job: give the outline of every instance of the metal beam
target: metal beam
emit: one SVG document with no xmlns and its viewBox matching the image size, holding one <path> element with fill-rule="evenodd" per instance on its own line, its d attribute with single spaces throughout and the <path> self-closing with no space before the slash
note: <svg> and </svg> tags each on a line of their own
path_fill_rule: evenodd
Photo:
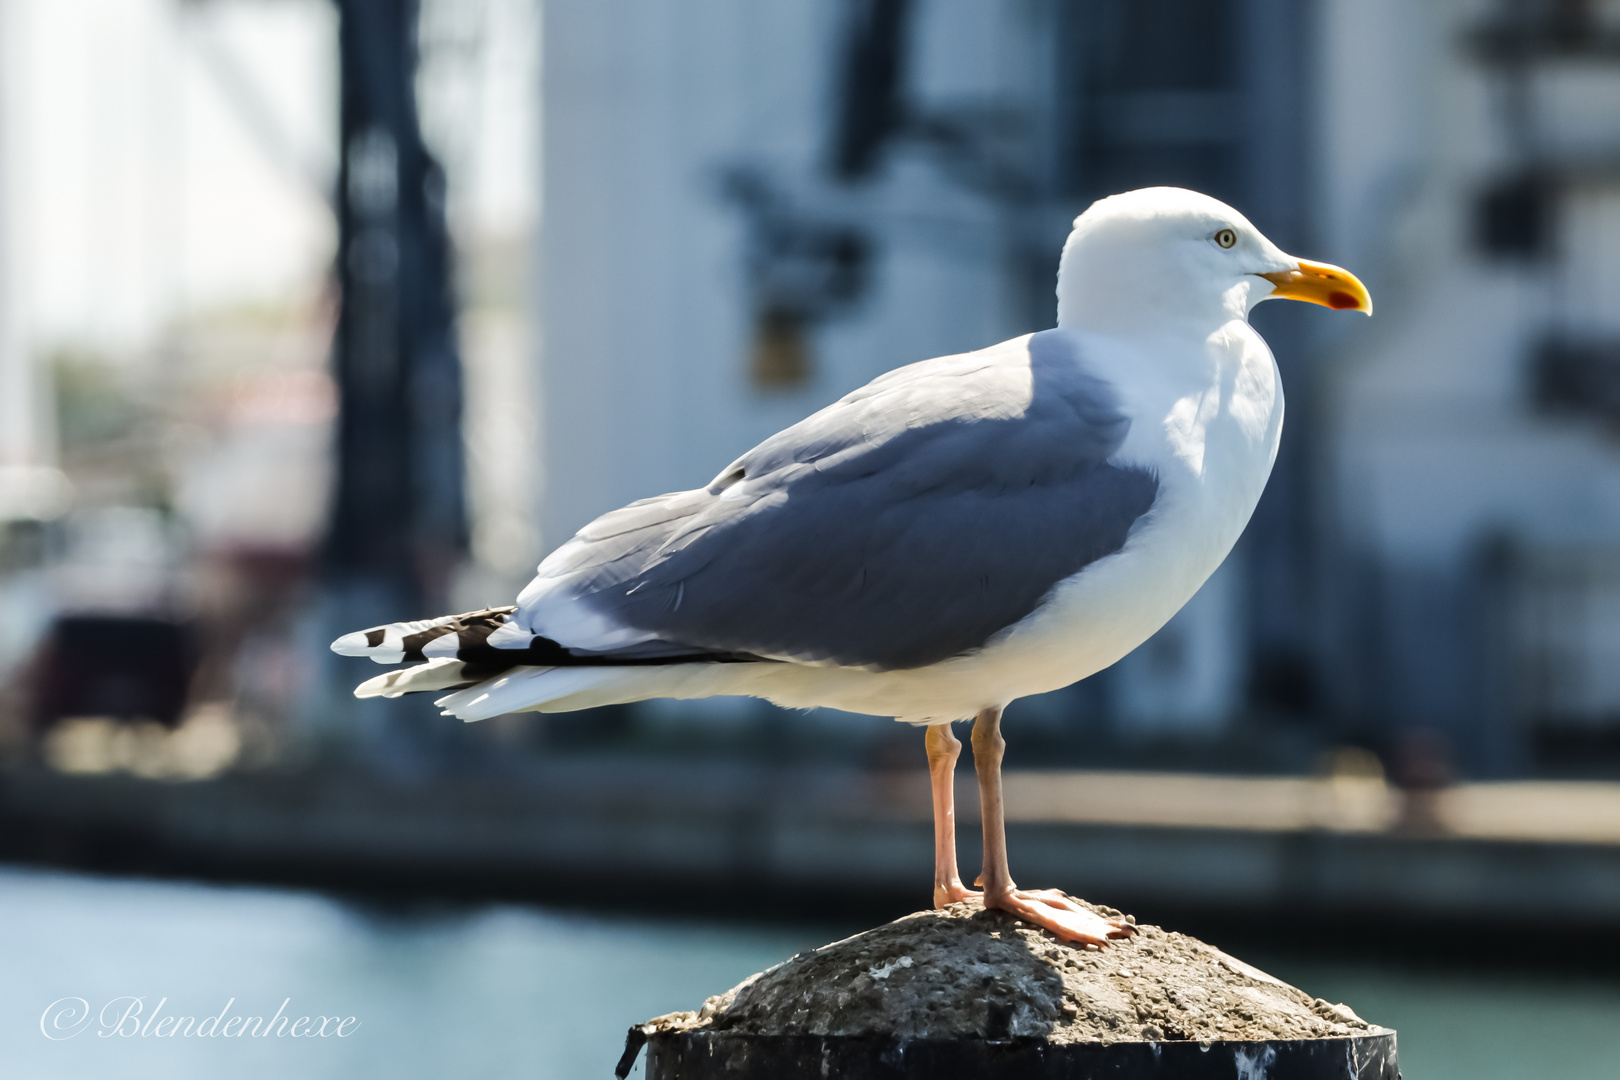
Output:
<svg viewBox="0 0 1620 1080">
<path fill-rule="evenodd" d="M 336 198 L 339 228 L 338 274 L 342 304 L 332 352 L 339 394 L 336 495 L 324 552 L 327 575 L 335 584 L 379 590 L 382 607 L 419 615 L 443 602 L 451 572 L 467 543 L 461 430 L 462 384 L 455 330 L 444 172 L 422 141 L 415 99 L 417 0 L 336 0 L 340 15 L 341 154 Z"/>
</svg>

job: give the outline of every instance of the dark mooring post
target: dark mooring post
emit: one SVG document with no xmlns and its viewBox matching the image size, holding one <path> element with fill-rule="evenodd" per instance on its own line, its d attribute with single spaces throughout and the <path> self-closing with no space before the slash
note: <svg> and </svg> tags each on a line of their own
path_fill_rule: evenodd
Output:
<svg viewBox="0 0 1620 1080">
<path fill-rule="evenodd" d="M 701 1010 L 672 1013 L 632 1027 L 614 1075 L 624 1080 L 645 1049 L 647 1080 L 1092 1080 L 1243 1080 L 1400 1080 L 1395 1031 L 1368 1023 L 1343 1004 L 1330 1004 L 1193 938 L 1149 925 L 1099 951 L 1066 943 L 975 901 L 918 913 L 791 958 L 704 1002 Z M 1099 916 L 1119 917 L 1117 910 L 1092 907 Z"/>
<path fill-rule="evenodd" d="M 455 337 L 443 171 L 423 143 L 415 100 L 418 0 L 336 0 L 340 15 L 341 157 L 338 187 L 340 314 L 334 342 L 334 369 L 340 393 L 335 500 L 324 555 L 326 577 L 353 617 L 363 610 L 374 621 L 433 614 L 443 602 L 447 581 L 466 544 L 461 431 L 462 387 Z"/>
</svg>

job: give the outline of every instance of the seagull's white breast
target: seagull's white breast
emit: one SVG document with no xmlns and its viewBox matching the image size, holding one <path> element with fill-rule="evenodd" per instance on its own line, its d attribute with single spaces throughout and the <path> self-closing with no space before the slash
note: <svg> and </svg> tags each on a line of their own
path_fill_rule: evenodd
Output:
<svg viewBox="0 0 1620 1080">
<path fill-rule="evenodd" d="M 1130 361 L 1132 349 L 1098 350 L 1103 363 L 1115 362 L 1108 376 L 1119 390 L 1133 428 L 1115 460 L 1152 469 L 1160 479 L 1159 497 L 1120 552 L 1088 567 L 1058 587 L 1049 603 L 1025 621 L 1052 638 L 1055 652 L 1066 634 L 1076 634 L 1089 641 L 1082 677 L 1108 666 L 1151 636 L 1185 604 L 1231 551 L 1257 504 L 1277 454 L 1283 416 L 1283 397 L 1275 363 L 1262 338 L 1243 320 L 1233 320 L 1189 352 L 1185 364 L 1164 364 L 1166 343 L 1158 343 L 1158 363 L 1120 372 Z"/>
</svg>

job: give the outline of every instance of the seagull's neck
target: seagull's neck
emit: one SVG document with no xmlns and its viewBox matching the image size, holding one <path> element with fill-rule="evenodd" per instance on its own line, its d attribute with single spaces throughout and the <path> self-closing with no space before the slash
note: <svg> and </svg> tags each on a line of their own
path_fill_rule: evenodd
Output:
<svg viewBox="0 0 1620 1080">
<path fill-rule="evenodd" d="M 1203 473 L 1205 433 L 1213 423 L 1232 428 L 1231 434 L 1240 443 L 1252 445 L 1268 470 L 1281 420 L 1281 390 L 1269 350 L 1244 318 L 1234 318 L 1201 333 L 1169 328 L 1123 337 L 1075 330 L 1076 352 L 1087 369 L 1113 384 L 1122 408 L 1134 421 L 1121 455 L 1158 467 L 1166 452 L 1183 461 L 1196 473 Z"/>
<path fill-rule="evenodd" d="M 1188 321 L 1166 322 L 1125 334 L 1102 332 L 1088 326 L 1066 326 L 1060 323 L 1058 329 L 1069 333 L 1083 345 L 1078 354 L 1085 358 L 1085 364 L 1121 387 L 1152 387 L 1175 398 L 1199 391 L 1219 381 L 1230 357 L 1227 343 L 1237 336 L 1254 333 L 1243 317 L 1194 324 Z M 1086 342 L 1094 343 L 1098 348 L 1084 348 Z"/>
<path fill-rule="evenodd" d="M 1235 319 L 1246 320 L 1253 306 L 1270 294 L 1254 288 L 1260 279 L 1247 275 L 1221 292 L 1198 290 L 1172 290 L 1158 293 L 1147 289 L 1125 289 L 1120 282 L 1090 280 L 1071 283 L 1059 276 L 1058 328 L 1125 339 L 1171 335 L 1185 339 L 1206 340 Z"/>
</svg>

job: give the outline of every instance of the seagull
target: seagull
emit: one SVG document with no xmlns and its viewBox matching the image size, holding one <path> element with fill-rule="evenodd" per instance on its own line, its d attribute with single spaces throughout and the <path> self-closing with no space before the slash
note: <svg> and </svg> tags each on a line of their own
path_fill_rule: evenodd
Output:
<svg viewBox="0 0 1620 1080">
<path fill-rule="evenodd" d="M 1347 270 L 1286 255 L 1231 206 L 1197 192 L 1160 186 L 1100 199 L 1076 219 L 1059 261 L 1056 327 L 979 350 L 900 366 L 754 447 L 703 487 L 644 499 L 596 518 L 546 558 L 513 605 L 354 632 L 332 643 L 334 652 L 404 666 L 360 684 L 358 698 L 440 690 L 442 712 L 470 722 L 516 711 L 559 712 L 660 697 L 751 695 L 791 708 L 831 707 L 925 726 L 935 831 L 935 906 L 976 898 L 1073 942 L 1099 947 L 1133 932 L 1129 922 L 1102 917 L 1059 890 L 1019 890 L 1009 872 L 1002 800 L 1002 711 L 1013 699 L 1063 688 L 1113 664 L 1154 634 L 1189 600 L 1232 549 L 1257 504 L 1277 454 L 1285 404 L 1274 357 L 1247 318 L 1259 301 L 1282 297 L 1371 314 L 1369 291 Z M 969 718 L 984 834 L 980 894 L 965 887 L 957 865 L 952 781 L 961 746 L 950 725 Z"/>
</svg>

